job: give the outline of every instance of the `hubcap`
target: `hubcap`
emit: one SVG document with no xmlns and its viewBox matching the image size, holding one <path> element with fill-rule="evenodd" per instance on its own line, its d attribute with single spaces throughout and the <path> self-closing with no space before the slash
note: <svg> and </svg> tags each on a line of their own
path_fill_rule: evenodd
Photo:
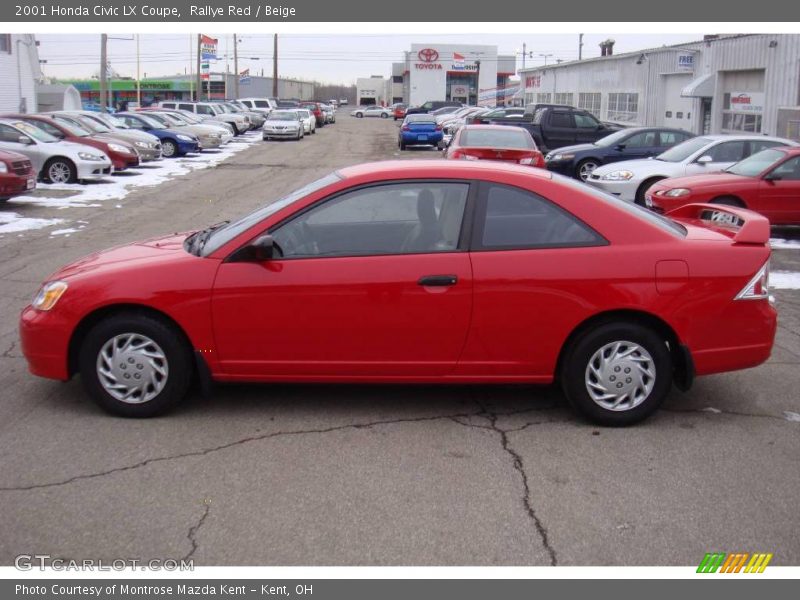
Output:
<svg viewBox="0 0 800 600">
<path fill-rule="evenodd" d="M 581 165 L 579 173 L 580 179 L 584 181 L 588 180 L 592 173 L 597 167 L 597 164 L 592 162 L 588 162 Z"/>
<path fill-rule="evenodd" d="M 168 364 L 164 351 L 151 339 L 138 333 L 125 333 L 113 337 L 105 343 L 98 354 L 96 366 L 98 378 L 105 391 L 117 400 L 132 404 L 144 403 L 154 399 L 163 389 L 168 379 Z"/>
<path fill-rule="evenodd" d="M 595 352 L 588 363 L 585 374 L 585 383 L 587 391 L 596 404 L 607 410 L 624 411 L 635 408 L 648 398 L 653 388 L 656 377 L 655 365 L 651 356 L 646 349 L 630 341 L 616 341 L 605 345 Z"/>
<path fill-rule="evenodd" d="M 163 146 L 162 151 L 162 155 L 167 156 L 165 157 L 170 157 L 174 155 L 176 151 L 175 145 L 170 142 L 166 142 Z"/>
<path fill-rule="evenodd" d="M 49 168 L 48 173 L 49 179 L 53 182 L 62 183 L 69 182 L 71 171 L 67 164 L 60 162 L 55 162 Z"/>
</svg>

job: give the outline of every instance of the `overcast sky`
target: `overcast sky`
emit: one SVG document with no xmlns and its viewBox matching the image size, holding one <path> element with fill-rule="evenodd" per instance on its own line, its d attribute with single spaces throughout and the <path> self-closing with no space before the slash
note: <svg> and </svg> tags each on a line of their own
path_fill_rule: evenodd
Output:
<svg viewBox="0 0 800 600">
<path fill-rule="evenodd" d="M 509 34 L 478 35 L 398 35 L 376 34 L 372 35 L 286 34 L 279 37 L 279 75 L 331 83 L 354 84 L 357 77 L 376 75 L 389 76 L 392 62 L 401 61 L 405 50 L 413 43 L 485 44 L 498 46 L 500 54 L 521 53 L 523 42 L 534 57 L 525 59 L 527 66 L 544 64 L 545 58 L 551 64 L 555 59 L 574 60 L 578 58 L 578 35 Z M 39 58 L 48 62 L 42 66 L 45 75 L 58 78 L 88 78 L 99 72 L 100 34 L 63 35 L 40 34 Z M 197 37 L 187 34 L 168 35 L 141 35 L 139 40 L 141 77 L 152 77 L 188 73 L 190 66 L 190 47 L 194 49 Z M 603 35 L 589 34 L 584 36 L 583 58 L 599 56 L 599 42 L 609 38 L 616 40 L 615 53 L 619 53 L 696 40 L 702 36 L 695 34 L 659 34 L 637 35 L 608 33 Z M 272 35 L 239 35 L 239 69 L 250 68 L 251 74 L 272 74 Z M 133 35 L 114 34 L 109 41 L 108 55 L 112 68 L 122 76 L 136 77 L 136 43 Z M 212 64 L 212 71 L 225 71 L 226 63 L 223 57 L 226 53 L 231 57 L 229 67 L 232 72 L 233 35 L 218 35 L 206 30 L 205 34 L 219 39 L 218 53 L 221 59 Z M 518 68 L 522 66 L 521 55 L 517 62 Z"/>
</svg>

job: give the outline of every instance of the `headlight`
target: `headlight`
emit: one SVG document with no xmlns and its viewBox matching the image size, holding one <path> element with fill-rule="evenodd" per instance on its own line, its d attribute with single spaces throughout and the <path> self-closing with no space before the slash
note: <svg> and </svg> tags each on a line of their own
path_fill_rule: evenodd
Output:
<svg viewBox="0 0 800 600">
<path fill-rule="evenodd" d="M 86 152 L 78 152 L 78 156 L 83 160 L 90 161 L 103 161 L 106 159 L 102 156 Z"/>
<path fill-rule="evenodd" d="M 178 134 L 176 137 L 180 140 L 190 142 L 194 140 L 189 136 L 182 134 Z"/>
<path fill-rule="evenodd" d="M 613 171 L 609 173 L 602 175 L 601 178 L 602 180 L 611 181 L 626 181 L 632 179 L 634 175 L 632 172 L 625 170 L 621 170 L 617 171 Z"/>
<path fill-rule="evenodd" d="M 690 189 L 684 188 L 676 188 L 667 191 L 660 195 L 667 197 L 681 197 L 686 196 L 690 194 Z"/>
<path fill-rule="evenodd" d="M 127 154 L 129 154 L 132 152 L 127 148 L 126 147 L 116 144 L 112 143 L 108 145 L 109 149 L 115 152 Z"/>
<path fill-rule="evenodd" d="M 42 311 L 47 311 L 53 308 L 68 287 L 67 283 L 63 281 L 55 281 L 44 284 L 30 305 L 35 309 Z"/>
<path fill-rule="evenodd" d="M 0 173 L 8 173 L 8 168 L 5 162 L 1 161 L 0 162 Z"/>
<path fill-rule="evenodd" d="M 567 153 L 565 154 L 558 153 L 553 155 L 549 158 L 549 160 L 556 161 L 563 161 L 570 160 L 574 158 L 574 154 L 569 154 Z"/>
<path fill-rule="evenodd" d="M 218 139 L 222 137 L 223 136 L 219 133 L 210 133 L 208 136 L 209 138 L 214 139 Z"/>
<path fill-rule="evenodd" d="M 135 146 L 143 148 L 149 148 L 153 146 L 152 144 L 146 142 L 140 141 L 135 141 Z"/>
</svg>

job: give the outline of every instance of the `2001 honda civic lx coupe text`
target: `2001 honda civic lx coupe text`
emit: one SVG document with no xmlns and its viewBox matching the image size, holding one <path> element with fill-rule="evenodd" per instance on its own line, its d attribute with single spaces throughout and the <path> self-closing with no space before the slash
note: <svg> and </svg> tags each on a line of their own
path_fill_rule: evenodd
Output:
<svg viewBox="0 0 800 600">
<path fill-rule="evenodd" d="M 91 396 L 104 408 L 121 416 L 144 417 L 162 413 L 184 397 L 191 380 L 279 382 L 549 383 L 558 380 L 571 403 L 588 418 L 607 425 L 633 424 L 661 405 L 673 382 L 685 390 L 695 376 L 756 366 L 769 358 L 776 329 L 776 312 L 768 296 L 769 226 L 766 218 L 742 208 L 687 204 L 665 217 L 544 170 L 495 162 L 435 161 L 386 161 L 350 167 L 329 175 L 234 222 L 119 247 L 85 257 L 50 276 L 20 318 L 22 347 L 33 374 L 65 381 L 78 372 Z M 736 219 L 716 219 L 720 211 L 733 214 Z"/>
</svg>

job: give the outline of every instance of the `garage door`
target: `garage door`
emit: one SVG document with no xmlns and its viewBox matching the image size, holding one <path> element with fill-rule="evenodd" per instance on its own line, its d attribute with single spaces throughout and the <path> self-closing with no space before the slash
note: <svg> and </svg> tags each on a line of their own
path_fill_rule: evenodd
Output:
<svg viewBox="0 0 800 600">
<path fill-rule="evenodd" d="M 664 126 L 669 127 L 673 127 L 691 131 L 691 115 L 693 104 L 693 99 L 680 97 L 682 89 L 691 83 L 693 79 L 692 74 L 663 75 L 664 85 L 664 105 L 662 119 Z"/>
</svg>

